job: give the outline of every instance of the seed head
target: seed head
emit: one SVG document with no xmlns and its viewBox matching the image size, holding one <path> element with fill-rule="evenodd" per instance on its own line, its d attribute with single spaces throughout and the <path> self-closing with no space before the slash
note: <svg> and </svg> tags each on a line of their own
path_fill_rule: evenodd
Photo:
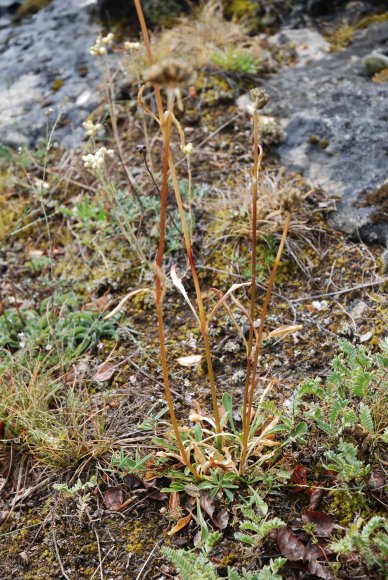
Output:
<svg viewBox="0 0 388 580">
<path fill-rule="evenodd" d="M 251 96 L 253 103 L 254 110 L 259 110 L 263 108 L 267 103 L 269 101 L 269 97 L 265 90 L 259 88 L 255 88 L 251 90 Z"/>
<path fill-rule="evenodd" d="M 147 82 L 157 83 L 171 89 L 179 88 L 185 85 L 188 85 L 193 78 L 193 70 L 191 66 L 177 59 L 167 59 L 157 64 L 153 65 L 146 70 L 143 75 L 143 79 Z"/>
</svg>

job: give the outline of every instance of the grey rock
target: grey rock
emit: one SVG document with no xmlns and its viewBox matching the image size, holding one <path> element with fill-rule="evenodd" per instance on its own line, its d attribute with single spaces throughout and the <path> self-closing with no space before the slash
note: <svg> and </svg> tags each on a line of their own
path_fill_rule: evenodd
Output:
<svg viewBox="0 0 388 580">
<path fill-rule="evenodd" d="M 293 170 L 300 171 L 313 186 L 322 188 L 330 195 L 339 197 L 336 211 L 330 217 L 331 224 L 356 239 L 360 238 L 372 243 L 388 244 L 388 223 L 383 211 L 383 203 L 386 198 L 388 171 L 387 156 L 388 112 L 388 95 L 387 84 L 373 83 L 362 65 L 362 58 L 373 50 L 383 50 L 388 41 L 388 28 L 383 24 L 375 24 L 359 32 L 353 44 L 347 49 L 339 52 L 322 55 L 319 59 L 281 71 L 263 84 L 271 98 L 267 111 L 280 118 L 286 138 L 277 150 L 282 164 Z M 380 202 L 372 199 L 375 191 L 380 192 Z"/>
<path fill-rule="evenodd" d="M 298 61 L 296 65 L 298 67 L 304 66 L 310 62 L 318 60 L 326 56 L 329 51 L 329 45 L 319 32 L 308 28 L 290 29 L 292 28 L 282 28 L 280 32 L 269 38 L 269 42 L 270 46 L 291 45 L 294 47 Z"/>
<path fill-rule="evenodd" d="M 100 75 L 96 59 L 89 55 L 89 49 L 94 43 L 100 29 L 98 24 L 91 17 L 90 8 L 96 2 L 89 0 L 56 0 L 31 17 L 23 19 L 12 26 L 0 30 L 1 51 L 0 84 L 0 142 L 16 147 L 25 143 L 34 143 L 37 138 L 45 135 L 47 122 L 46 111 L 51 106 L 55 111 L 49 119 L 53 121 L 67 96 L 63 117 L 64 123 L 57 128 L 55 138 L 61 144 L 76 146 L 82 142 L 83 133 L 80 127 L 90 111 L 94 109 L 100 101 Z M 6 1 L 0 0 L 0 10 L 5 7 Z M 58 87 L 53 81 L 63 81 L 63 85 Z"/>
</svg>

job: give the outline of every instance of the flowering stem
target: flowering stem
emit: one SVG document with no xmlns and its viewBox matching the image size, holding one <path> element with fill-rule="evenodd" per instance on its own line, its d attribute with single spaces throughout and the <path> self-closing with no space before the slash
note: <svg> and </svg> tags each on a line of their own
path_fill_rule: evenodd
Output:
<svg viewBox="0 0 388 580">
<path fill-rule="evenodd" d="M 247 353 L 247 366 L 245 380 L 243 405 L 242 410 L 243 428 L 244 438 L 249 429 L 249 424 L 250 418 L 247 413 L 250 373 L 251 375 L 251 358 L 254 334 L 254 325 L 256 298 L 256 256 L 257 234 L 257 208 L 258 182 L 259 162 L 261 158 L 259 160 L 259 131 L 258 114 L 255 109 L 253 113 L 254 161 L 252 187 L 252 233 L 251 262 L 251 286 L 250 309 L 250 326 Z"/>
<path fill-rule="evenodd" d="M 220 418 L 218 410 L 216 390 L 214 374 L 211 355 L 211 351 L 206 318 L 199 281 L 194 261 L 186 219 L 181 196 L 173 158 L 170 147 L 169 141 L 170 135 L 164 130 L 163 113 L 163 109 L 159 86 L 155 82 L 155 95 L 159 118 L 164 137 L 165 148 L 168 152 L 168 159 L 171 176 L 181 221 L 186 249 L 193 277 L 197 299 L 199 315 L 201 324 L 201 331 L 204 342 L 212 401 L 217 433 L 221 432 Z M 135 4 L 149 61 L 150 65 L 154 62 L 148 33 L 142 9 L 140 0 L 135 0 Z M 169 112 L 172 113 L 172 102 L 169 98 Z"/>
<path fill-rule="evenodd" d="M 284 223 L 282 236 L 278 250 L 269 280 L 265 298 L 261 314 L 260 323 L 256 339 L 254 361 L 253 361 L 247 413 L 246 428 L 243 435 L 243 447 L 241 456 L 239 472 L 241 476 L 247 456 L 247 449 L 249 434 L 249 427 L 252 410 L 253 400 L 259 356 L 260 355 L 263 339 L 263 330 L 273 285 L 276 275 L 285 244 L 291 219 L 291 212 L 288 212 Z"/>
<path fill-rule="evenodd" d="M 158 251 L 156 261 L 156 305 L 158 321 L 158 328 L 164 387 L 171 420 L 176 440 L 180 450 L 183 461 L 193 475 L 198 479 L 201 478 L 192 465 L 184 447 L 179 431 L 174 408 L 169 381 L 165 343 L 164 336 L 163 305 L 164 291 L 162 284 L 162 269 L 165 241 L 165 235 L 167 204 L 168 173 L 171 153 L 170 148 L 171 120 L 170 114 L 164 121 L 163 108 L 159 86 L 155 83 L 154 87 L 159 119 L 164 141 L 163 164 L 163 168 L 161 194 L 161 202 Z M 150 64 L 154 63 L 150 45 L 149 38 L 140 1 L 135 0 L 135 4 L 139 19 Z M 169 100 L 169 106 L 172 107 L 174 103 Z"/>
<path fill-rule="evenodd" d="M 160 221 L 159 230 L 159 242 L 156 260 L 157 269 L 156 276 L 156 304 L 158 323 L 159 344 L 166 400 L 168 405 L 171 421 L 178 446 L 184 463 L 195 477 L 199 478 L 198 474 L 191 463 L 184 447 L 180 434 L 175 413 L 169 381 L 165 343 L 164 333 L 163 310 L 164 289 L 162 285 L 162 280 L 161 271 L 162 267 L 165 243 L 166 208 L 167 202 L 168 157 L 168 149 L 165 147 L 163 162 L 163 179 L 161 191 Z"/>
</svg>

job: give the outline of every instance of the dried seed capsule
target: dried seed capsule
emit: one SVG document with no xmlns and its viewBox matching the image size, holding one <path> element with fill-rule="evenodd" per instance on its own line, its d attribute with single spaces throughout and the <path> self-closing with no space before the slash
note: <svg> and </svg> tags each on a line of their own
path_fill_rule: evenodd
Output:
<svg viewBox="0 0 388 580">
<path fill-rule="evenodd" d="M 259 110 L 263 108 L 267 103 L 269 100 L 269 96 L 264 89 L 259 88 L 255 88 L 251 90 L 251 96 L 253 103 L 254 108 L 255 110 Z"/>
<path fill-rule="evenodd" d="M 143 75 L 143 79 L 148 82 L 157 83 L 171 89 L 179 88 L 190 83 L 193 79 L 193 70 L 191 66 L 177 59 L 167 59 L 157 64 L 153 65 L 146 70 Z"/>
</svg>

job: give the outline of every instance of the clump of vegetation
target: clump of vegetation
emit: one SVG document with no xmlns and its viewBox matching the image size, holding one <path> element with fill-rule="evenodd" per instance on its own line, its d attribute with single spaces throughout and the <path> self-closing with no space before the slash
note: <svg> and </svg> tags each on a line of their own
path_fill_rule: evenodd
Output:
<svg viewBox="0 0 388 580">
<path fill-rule="evenodd" d="M 21 16 L 26 16 L 31 15 L 37 12 L 52 2 L 52 0 L 23 0 L 23 2 L 18 9 L 18 14 Z"/>
<path fill-rule="evenodd" d="M 73 467 L 87 463 L 93 458 L 103 457 L 110 448 L 109 439 L 104 436 L 104 411 L 91 407 L 87 400 L 87 394 L 74 388 L 64 385 L 59 373 L 60 367 L 54 365 L 48 353 L 38 356 L 37 352 L 22 350 L 14 356 L 2 350 L 2 361 L 0 365 L 0 420 L 8 441 L 15 440 L 16 446 L 32 454 L 41 464 L 59 469 Z"/>
<path fill-rule="evenodd" d="M 387 420 L 382 410 L 388 401 L 387 379 L 388 357 L 388 343 L 385 339 L 381 344 L 381 352 L 373 355 L 362 345 L 355 346 L 347 341 L 342 342 L 342 353 L 333 359 L 333 370 L 326 380 L 326 384 L 322 387 L 320 378 L 313 380 L 306 380 L 297 391 L 295 402 L 298 407 L 302 397 L 306 395 L 313 395 L 314 401 L 309 404 L 307 416 L 314 420 L 319 428 L 332 437 L 337 438 L 350 430 L 355 433 L 358 428 L 362 429 L 366 437 L 370 438 L 372 443 L 379 440 L 386 441 L 388 426 Z M 353 449 L 342 442 L 344 456 L 354 457 Z M 359 469 L 359 465 L 355 462 L 354 466 L 355 474 Z"/>
</svg>

